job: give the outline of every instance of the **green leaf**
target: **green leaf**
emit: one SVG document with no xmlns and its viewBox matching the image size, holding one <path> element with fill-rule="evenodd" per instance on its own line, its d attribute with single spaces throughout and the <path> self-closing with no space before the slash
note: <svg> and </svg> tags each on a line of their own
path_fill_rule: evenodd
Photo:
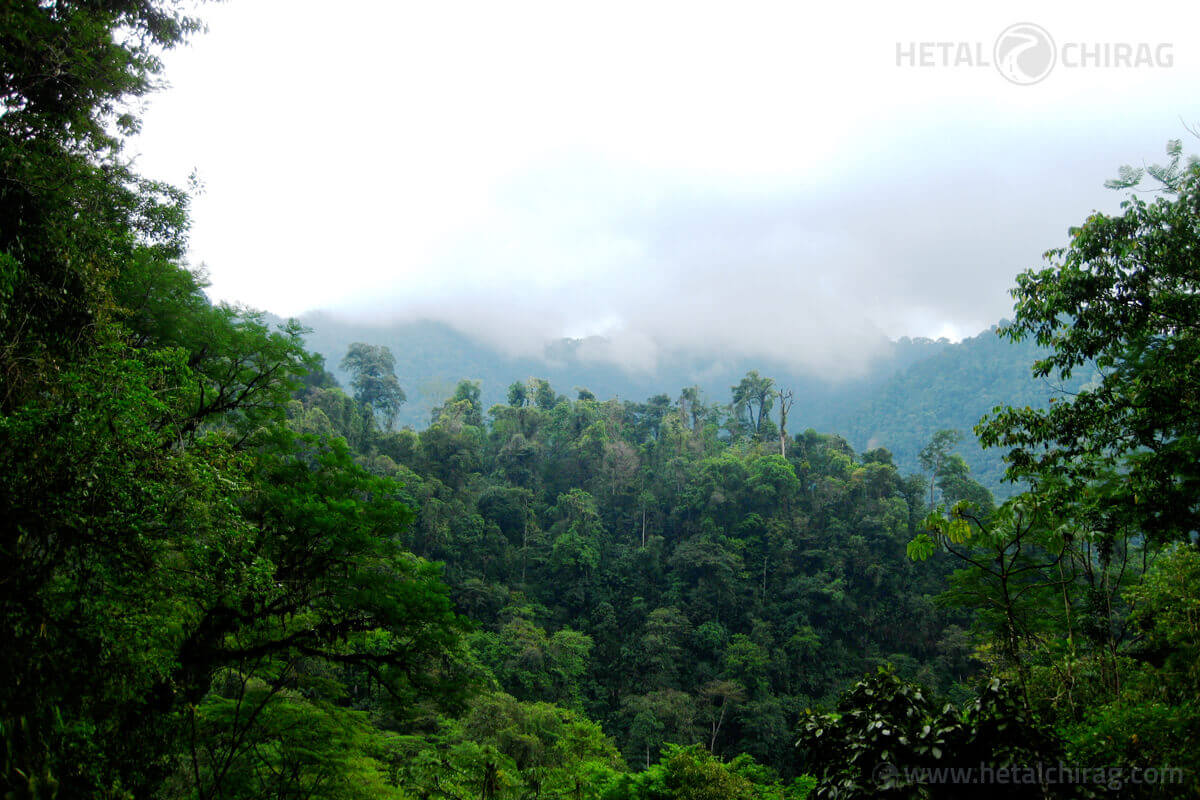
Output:
<svg viewBox="0 0 1200 800">
<path fill-rule="evenodd" d="M 920 533 L 912 540 L 907 545 L 906 550 L 908 558 L 915 561 L 923 561 L 928 559 L 932 555 L 936 548 L 934 541 L 927 533 Z"/>
</svg>

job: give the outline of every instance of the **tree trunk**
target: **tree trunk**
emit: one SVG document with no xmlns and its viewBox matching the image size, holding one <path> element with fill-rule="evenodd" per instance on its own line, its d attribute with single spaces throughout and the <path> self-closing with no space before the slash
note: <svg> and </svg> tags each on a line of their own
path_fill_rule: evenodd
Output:
<svg viewBox="0 0 1200 800">
<path fill-rule="evenodd" d="M 786 425 L 788 413 L 794 401 L 794 395 L 793 391 L 780 388 L 778 394 L 780 405 L 780 417 L 779 432 L 780 454 L 786 458 L 786 444 L 787 440 Z"/>
</svg>

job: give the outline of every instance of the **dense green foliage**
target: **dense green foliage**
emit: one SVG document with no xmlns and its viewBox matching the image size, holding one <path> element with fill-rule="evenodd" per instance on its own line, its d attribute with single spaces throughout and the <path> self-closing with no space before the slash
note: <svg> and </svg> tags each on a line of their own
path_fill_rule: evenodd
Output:
<svg viewBox="0 0 1200 800">
<path fill-rule="evenodd" d="M 1150 202 L 1135 194 L 1123 203 L 1121 216 L 1094 214 L 1072 233 L 1071 246 L 1051 251 L 1052 266 L 1020 275 L 1016 290 L 1017 318 L 1003 333 L 1012 340 L 1033 338 L 1053 351 L 1035 364 L 1035 373 L 1066 379 L 1094 362 L 1100 374 L 1095 384 L 1050 409 L 998 409 L 980 428 L 985 441 L 1007 447 L 1011 475 L 1040 483 L 1063 480 L 1074 491 L 1104 485 L 1095 513 L 1110 517 L 1113 525 L 1133 525 L 1148 535 L 1175 539 L 1200 529 L 1196 499 L 1200 489 L 1200 424 L 1197 419 L 1200 354 L 1200 267 L 1197 262 L 1200 237 L 1200 189 L 1196 185 L 1196 164 L 1184 171 L 1179 164 L 1182 146 L 1176 141 L 1169 152 L 1174 162 L 1156 172 L 1165 181 L 1162 193 Z"/>
<path fill-rule="evenodd" d="M 926 484 L 902 479 L 883 450 L 858 458 L 842 439 L 810 432 L 795 438 L 785 458 L 773 434 L 767 442 L 718 430 L 719 416 L 686 393 L 680 402 L 617 403 L 557 398 L 542 383 L 511 393 L 519 405 L 493 405 L 486 427 L 469 383 L 462 386 L 426 431 L 386 433 L 370 427 L 361 449 L 369 469 L 401 480 L 417 519 L 404 543 L 420 556 L 442 561 L 458 605 L 481 625 L 471 647 L 508 694 L 585 710 L 615 736 L 631 763 L 652 762 L 665 742 L 702 742 L 715 752 L 739 750 L 784 770 L 791 760 L 787 735 L 801 708 L 831 698 L 851 678 L 890 659 L 946 688 L 965 675 L 967 655 L 949 616 L 929 602 L 943 575 L 908 564 L 903 551 L 925 509 Z M 297 429 L 355 434 L 359 422 L 333 424 L 348 400 L 337 388 L 309 390 L 291 412 Z M 542 407 L 527 400 L 542 395 Z"/>
<path fill-rule="evenodd" d="M 420 701 L 455 707 L 471 671 L 459 652 L 465 623 L 454 611 L 436 568 L 400 548 L 398 536 L 412 514 L 397 502 L 398 485 L 364 471 L 342 440 L 299 435 L 286 426 L 285 405 L 311 366 L 294 325 L 272 333 L 254 314 L 208 304 L 195 277 L 177 263 L 185 247 L 185 196 L 131 174 L 119 156 L 120 133 L 137 127 L 120 104 L 150 86 L 158 67 L 154 49 L 178 43 L 195 25 L 165 4 L 114 2 L 6 3 L 2 52 L 6 108 L 0 124 L 0 363 L 0 503 L 6 511 L 0 526 L 0 784 L 9 797 L 144 797 L 183 782 L 182 795 L 289 793 L 369 768 L 371 742 L 343 699 L 347 690 L 390 699 L 396 714 Z M 315 736 L 326 748 L 291 745 Z"/>
<path fill-rule="evenodd" d="M 982 777 L 980 766 L 1019 770 L 1039 764 L 1056 764 L 1063 760 L 1063 746 L 1050 730 L 1044 729 L 996 678 L 981 690 L 978 698 L 962 710 L 950 704 L 939 706 L 924 689 L 901 681 L 885 670 L 856 684 L 842 697 L 834 713 L 809 714 L 802 724 L 800 746 L 821 775 L 815 798 L 904 797 L 961 798 L 964 786 L 949 781 L 937 782 L 932 776 L 973 770 Z M 1031 796 L 1056 797 L 1090 796 L 1084 787 L 1075 784 L 1042 786 L 1035 780 L 1025 791 Z M 972 796 L 993 797 L 1025 796 L 1021 789 L 1001 783 L 966 780 L 983 785 L 972 787 Z"/>
<path fill-rule="evenodd" d="M 0 675 L 0 789 L 10 798 L 695 798 L 699 800 L 957 796 L 913 769 L 952 765 L 1025 768 L 1059 758 L 1087 767 L 1182 767 L 1200 748 L 1200 560 L 1195 545 L 1194 338 L 1200 171 L 1174 163 L 1156 172 L 1169 191 L 1151 204 L 1131 199 L 1122 217 L 1093 216 L 1049 269 L 1021 277 L 1009 339 L 1034 334 L 1051 352 L 1035 369 L 1062 378 L 1095 361 L 1099 382 L 1048 409 L 998 409 L 979 427 L 983 440 L 1009 446 L 1011 471 L 1030 488 L 997 508 L 956 449 L 959 433 L 932 427 L 911 456 L 925 473 L 903 476 L 882 447 L 859 453 L 835 434 L 787 434 L 783 418 L 796 394 L 757 370 L 729 382 L 727 403 L 693 386 L 638 402 L 560 396 L 546 378 L 508 383 L 502 401 L 487 403 L 477 381 L 446 387 L 422 431 L 393 429 L 406 392 L 389 348 L 353 341 L 341 363 L 352 376 L 350 396 L 303 345 L 300 325 L 209 302 L 185 264 L 186 194 L 136 177 L 120 159 L 121 136 L 138 124 L 121 104 L 152 86 L 159 49 L 180 43 L 196 26 L 169 3 L 6 3 L 0 54 L 5 80 L 0 136 Z M 1175 782 L 1122 787 L 1137 796 L 1196 796 L 1196 774 L 1182 771 Z M 1114 787 L 1039 779 L 1018 796 L 1076 796 Z"/>
<path fill-rule="evenodd" d="M 958 503 L 931 515 L 908 551 L 918 559 L 940 550 L 961 562 L 946 599 L 978 608 L 977 625 L 993 646 L 992 670 L 1018 687 L 1024 710 L 1055 726 L 1071 762 L 1123 770 L 1110 787 L 1126 796 L 1180 797 L 1200 794 L 1200 781 L 1188 758 L 1200 751 L 1195 612 L 1197 592 L 1196 458 L 1195 331 L 1200 312 L 1194 301 L 1200 284 L 1200 165 L 1182 166 L 1180 143 L 1171 143 L 1168 165 L 1150 170 L 1164 190 L 1151 203 L 1133 194 L 1115 217 L 1096 213 L 1072 233 L 1071 245 L 1047 253 L 1051 266 L 1021 274 L 1015 290 L 1017 316 L 1001 333 L 1017 341 L 1032 335 L 1052 352 L 1033 366 L 1035 374 L 1064 379 L 1095 364 L 1097 380 L 1044 409 L 998 407 L 977 426 L 982 441 L 1006 446 L 1010 476 L 1027 481 L 1030 488 L 993 512 Z M 1125 784 L 1132 773 L 1173 764 L 1170 782 Z M 1126 188 L 1141 181 L 1141 172 L 1126 168 L 1116 186 Z"/>
</svg>

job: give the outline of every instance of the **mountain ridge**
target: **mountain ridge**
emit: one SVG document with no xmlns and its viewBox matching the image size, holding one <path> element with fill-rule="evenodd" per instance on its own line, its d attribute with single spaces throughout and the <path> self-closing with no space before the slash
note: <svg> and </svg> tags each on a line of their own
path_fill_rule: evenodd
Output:
<svg viewBox="0 0 1200 800">
<path fill-rule="evenodd" d="M 938 429 L 954 428 L 964 435 L 959 449 L 978 480 L 1003 496 L 1013 490 L 1004 484 L 1001 453 L 982 450 L 971 429 L 983 414 L 1000 404 L 1045 407 L 1057 389 L 1033 377 L 1029 367 L 1045 351 L 1032 342 L 1009 343 L 997 335 L 997 325 L 959 342 L 907 337 L 886 341 L 864 375 L 854 378 L 831 379 L 766 358 L 681 355 L 666 359 L 653 371 L 632 370 L 582 354 L 590 340 L 565 338 L 547 342 L 543 358 L 510 355 L 443 322 L 426 320 L 386 323 L 357 322 L 326 312 L 311 312 L 297 318 L 307 329 L 306 346 L 325 357 L 327 368 L 346 386 L 349 377 L 338 366 L 350 343 L 358 341 L 389 347 L 396 359 L 396 373 L 408 397 L 396 424 L 420 430 L 429 424 L 431 411 L 452 395 L 459 380 L 479 380 L 484 408 L 504 402 L 511 383 L 535 377 L 548 380 L 557 393 L 571 396 L 585 388 L 601 400 L 615 399 L 639 402 L 664 393 L 673 398 L 683 388 L 698 385 L 710 403 L 728 404 L 731 387 L 752 369 L 794 392 L 795 402 L 787 423 L 791 434 L 811 429 L 840 434 L 857 450 L 887 447 L 902 471 L 920 471 L 916 453 Z M 1086 376 L 1074 379 L 1068 389 L 1077 388 L 1085 382 Z"/>
</svg>

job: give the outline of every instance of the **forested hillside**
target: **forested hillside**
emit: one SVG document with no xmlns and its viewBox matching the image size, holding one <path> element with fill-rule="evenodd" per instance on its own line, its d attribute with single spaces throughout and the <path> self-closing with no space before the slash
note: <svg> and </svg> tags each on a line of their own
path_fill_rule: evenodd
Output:
<svg viewBox="0 0 1200 800">
<path fill-rule="evenodd" d="M 902 479 L 884 449 L 859 456 L 839 437 L 810 432 L 790 440 L 784 456 L 777 439 L 722 435 L 720 411 L 691 401 L 638 403 L 559 398 L 544 381 L 512 386 L 512 401 L 483 411 L 475 385 L 464 381 L 425 431 L 383 432 L 339 388 L 314 388 L 292 407 L 297 430 L 347 437 L 371 470 L 403 482 L 405 503 L 419 511 L 405 545 L 418 555 L 443 562 L 455 601 L 482 626 L 471 643 L 504 690 L 522 700 L 548 700 L 587 712 L 610 732 L 631 765 L 653 762 L 664 743 L 702 740 L 712 752 L 746 752 L 788 774 L 792 758 L 787 736 L 800 709 L 831 700 L 850 678 L 887 662 L 946 690 L 970 672 L 963 616 L 938 610 L 929 599 L 948 573 L 915 567 L 904 554 L 925 510 L 927 483 Z"/>
<path fill-rule="evenodd" d="M 395 425 L 406 395 L 400 355 L 382 344 L 352 340 L 337 357 L 344 384 L 305 346 L 303 325 L 212 302 L 187 262 L 188 193 L 135 174 L 121 147 L 136 126 L 136 101 L 158 81 L 162 54 L 199 28 L 171 2 L 8 3 L 0 43 L 0 509 L 0 791 L 5 797 L 188 800 L 284 798 L 731 800 L 903 797 L 1011 797 L 1197 797 L 1200 744 L 1200 397 L 1200 169 L 1173 143 L 1151 198 L 1132 195 L 1119 216 L 1091 215 L 1042 269 L 1018 277 L 1016 315 L 997 338 L 961 349 L 1005 361 L 1004 344 L 1035 340 L 1046 349 L 1033 371 L 1070 382 L 1096 364 L 1094 381 L 1046 407 L 1028 407 L 975 374 L 976 393 L 1001 402 L 977 427 L 1027 490 L 997 506 L 943 428 L 920 445 L 920 474 L 905 475 L 886 448 L 857 449 L 835 432 L 790 432 L 774 420 L 800 407 L 786 386 L 755 370 L 728 380 L 728 401 L 684 384 L 618 400 L 516 374 L 492 404 L 469 374 L 456 382 L 419 431 Z M 908 407 L 888 389 L 878 397 L 881 418 Z M 952 358 L 931 376 L 974 373 Z M 1142 172 L 1125 169 L 1117 188 L 1140 186 Z"/>
<path fill-rule="evenodd" d="M 510 382 L 541 376 L 570 396 L 583 387 L 600 399 L 640 400 L 677 387 L 696 386 L 710 403 L 731 403 L 731 389 L 752 369 L 794 394 L 788 432 L 795 433 L 809 429 L 840 432 L 857 451 L 887 447 L 902 475 L 922 471 L 917 454 L 939 429 L 956 429 L 962 433 L 961 451 L 975 478 L 999 496 L 1009 497 L 1015 489 L 1004 481 L 1001 452 L 983 450 L 972 430 L 981 416 L 999 405 L 1008 404 L 1041 408 L 1084 385 L 1091 375 L 1084 371 L 1065 381 L 1034 377 L 1029 366 L 1049 352 L 1031 340 L 1013 343 L 1002 340 L 994 328 L 957 343 L 919 339 L 883 340 L 865 375 L 839 379 L 798 371 L 795 366 L 746 357 L 722 360 L 694 355 L 671 358 L 651 372 L 630 371 L 617 364 L 579 359 L 579 341 L 564 340 L 547 347 L 545 358 L 514 358 L 439 323 L 423 322 L 387 325 L 352 324 L 329 314 L 309 314 L 300 319 L 310 330 L 304 340 L 344 382 L 348 374 L 337 367 L 350 344 L 357 341 L 388 347 L 396 358 L 395 371 L 407 395 L 394 424 L 421 429 L 429 425 L 431 410 L 450 396 L 459 379 L 477 380 L 484 408 L 503 401 Z"/>
<path fill-rule="evenodd" d="M 1068 379 L 1034 376 L 1030 366 L 1050 352 L 1030 339 L 1014 342 L 1001 338 L 994 329 L 962 341 L 896 372 L 890 378 L 831 415 L 829 428 L 843 433 L 857 448 L 887 447 L 904 470 L 919 470 L 919 453 L 939 429 L 954 429 L 963 433 L 960 450 L 975 479 L 1003 498 L 1012 495 L 1015 487 L 1004 482 L 1004 466 L 1000 450 L 984 450 L 972 429 L 982 416 L 998 406 L 1008 405 L 1044 409 L 1052 402 L 1067 399 L 1095 377 L 1093 369 L 1079 369 Z"/>
<path fill-rule="evenodd" d="M 511 382 L 541 377 L 571 398 L 579 388 L 586 388 L 599 399 L 638 400 L 686 386 L 697 386 L 711 402 L 728 402 L 730 388 L 752 369 L 793 390 L 796 399 L 792 430 L 829 430 L 838 409 L 860 402 L 897 372 L 953 346 L 947 340 L 903 339 L 892 343 L 880 335 L 864 374 L 832 377 L 809 373 L 774 359 L 699 353 L 672 353 L 658 360 L 653 369 L 636 368 L 596 355 L 604 352 L 604 339 L 563 339 L 547 343 L 537 357 L 512 356 L 492 343 L 480 341 L 441 322 L 421 321 L 370 324 L 327 313 L 313 312 L 298 317 L 309 331 L 304 338 L 309 349 L 324 356 L 329 369 L 344 383 L 350 376 L 339 365 L 350 344 L 358 341 L 389 348 L 396 360 L 395 371 L 405 387 L 406 401 L 396 418 L 396 425 L 421 429 L 430 423 L 430 412 L 452 394 L 459 380 L 468 379 L 479 382 L 484 408 L 504 401 Z"/>
</svg>

